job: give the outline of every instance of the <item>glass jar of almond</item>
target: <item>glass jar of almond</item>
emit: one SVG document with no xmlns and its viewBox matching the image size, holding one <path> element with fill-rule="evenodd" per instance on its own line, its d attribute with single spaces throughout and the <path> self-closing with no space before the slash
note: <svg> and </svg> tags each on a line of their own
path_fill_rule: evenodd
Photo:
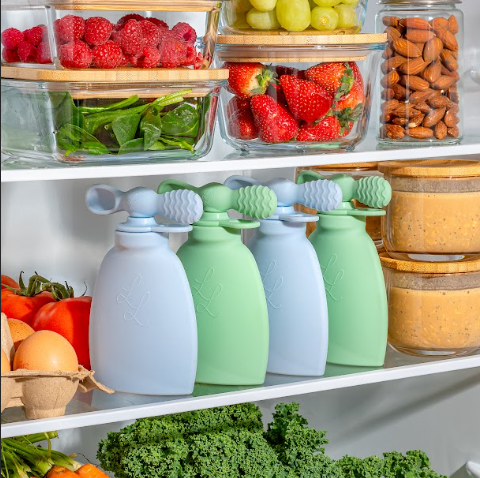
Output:
<svg viewBox="0 0 480 478">
<path fill-rule="evenodd" d="M 415 145 L 438 143 L 442 144 L 459 143 L 462 137 L 462 117 L 460 81 L 463 41 L 463 14 L 456 6 L 462 0 L 379 0 L 383 7 L 379 12 L 376 19 L 377 31 L 388 33 L 388 44 L 384 53 L 380 76 L 381 94 L 378 131 L 378 142 L 390 145 L 398 143 Z"/>
</svg>

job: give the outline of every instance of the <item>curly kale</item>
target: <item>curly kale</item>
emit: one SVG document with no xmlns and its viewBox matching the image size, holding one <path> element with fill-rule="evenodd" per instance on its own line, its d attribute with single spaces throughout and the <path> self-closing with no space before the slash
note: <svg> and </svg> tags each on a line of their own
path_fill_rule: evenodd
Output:
<svg viewBox="0 0 480 478">
<path fill-rule="evenodd" d="M 378 478 L 382 477 L 383 460 L 375 455 L 364 459 L 353 457 L 346 455 L 337 462 L 342 471 L 345 478 Z"/>
<path fill-rule="evenodd" d="M 384 458 L 382 471 L 384 478 L 446 478 L 445 476 L 437 474 L 437 473 L 430 469 L 431 464 L 429 459 L 425 452 L 418 450 L 412 450 L 414 451 L 409 451 L 404 455 L 398 452 L 391 452 L 382 454 Z"/>
</svg>

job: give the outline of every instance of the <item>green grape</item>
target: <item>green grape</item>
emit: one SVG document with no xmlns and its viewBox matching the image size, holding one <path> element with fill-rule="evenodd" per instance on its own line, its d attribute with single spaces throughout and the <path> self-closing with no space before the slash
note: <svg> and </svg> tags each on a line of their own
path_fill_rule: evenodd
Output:
<svg viewBox="0 0 480 478">
<path fill-rule="evenodd" d="M 323 7 L 332 7 L 337 5 L 341 3 L 342 0 L 314 0 L 317 5 Z"/>
<path fill-rule="evenodd" d="M 252 28 L 262 30 L 272 30 L 279 29 L 280 25 L 277 19 L 276 11 L 275 9 L 271 11 L 267 12 L 261 12 L 254 8 L 247 13 L 246 19 L 248 23 Z"/>
<path fill-rule="evenodd" d="M 315 8 L 317 5 L 314 0 L 309 0 L 310 8 L 311 9 Z"/>
<path fill-rule="evenodd" d="M 226 7 L 229 8 L 233 8 L 235 12 L 240 13 L 247 13 L 252 7 L 252 3 L 251 5 L 250 0 L 230 0 L 229 5 L 227 2 Z"/>
<path fill-rule="evenodd" d="M 310 5 L 308 0 L 277 0 L 277 18 L 281 26 L 288 31 L 295 32 L 304 31 L 310 25 L 311 15 Z"/>
<path fill-rule="evenodd" d="M 341 3 L 349 5 L 353 7 L 354 9 L 357 5 L 359 0 L 341 0 Z"/>
<path fill-rule="evenodd" d="M 316 29 L 322 31 L 331 31 L 336 29 L 339 21 L 339 16 L 337 12 L 332 8 L 317 7 L 312 10 L 312 14 L 311 25 Z"/>
<path fill-rule="evenodd" d="M 236 17 L 232 23 L 229 23 L 231 26 L 237 29 L 250 29 L 250 26 L 247 21 L 246 14 L 244 13 L 238 13 L 237 12 Z"/>
<path fill-rule="evenodd" d="M 339 16 L 338 24 L 338 28 L 351 28 L 357 26 L 358 22 L 357 16 L 355 10 L 349 5 L 342 4 L 335 7 L 335 9 Z"/>
<path fill-rule="evenodd" d="M 276 6 L 277 0 L 250 0 L 250 2 L 254 8 L 258 10 L 258 11 L 267 12 L 273 10 Z"/>
</svg>

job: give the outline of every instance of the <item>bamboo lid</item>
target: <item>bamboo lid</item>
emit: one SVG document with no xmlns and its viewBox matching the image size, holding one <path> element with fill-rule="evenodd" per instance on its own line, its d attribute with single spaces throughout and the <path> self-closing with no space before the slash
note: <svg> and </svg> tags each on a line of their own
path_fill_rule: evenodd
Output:
<svg viewBox="0 0 480 478">
<path fill-rule="evenodd" d="M 125 67 L 112 70 L 91 69 L 73 70 L 69 70 L 43 69 L 2 66 L 1 73 L 2 78 L 32 81 L 61 82 L 84 82 L 107 83 L 139 83 L 164 82 L 168 83 L 197 82 L 218 81 L 227 80 L 230 72 L 226 69 L 213 69 L 193 70 L 185 68 L 169 69 L 144 69 L 129 67 Z"/>
<path fill-rule="evenodd" d="M 303 167 L 297 169 L 302 170 L 319 170 L 317 171 L 326 170 L 377 170 L 378 162 L 359 162 L 357 163 L 328 164 L 323 165 Z"/>
<path fill-rule="evenodd" d="M 396 176 L 419 177 L 431 177 L 444 178 L 455 177 L 459 178 L 466 177 L 475 177 L 480 176 L 480 160 L 466 160 L 456 159 L 452 160 L 434 159 L 429 160 L 392 161 L 386 162 L 381 162 L 378 167 L 379 171 Z"/>
<path fill-rule="evenodd" d="M 471 273 L 480 272 L 480 258 L 474 257 L 459 261 L 453 262 L 426 262 L 406 260 L 401 260 L 392 258 L 386 253 L 381 253 L 379 256 L 383 267 L 403 272 L 421 273 L 428 274 L 444 274 Z"/>
</svg>

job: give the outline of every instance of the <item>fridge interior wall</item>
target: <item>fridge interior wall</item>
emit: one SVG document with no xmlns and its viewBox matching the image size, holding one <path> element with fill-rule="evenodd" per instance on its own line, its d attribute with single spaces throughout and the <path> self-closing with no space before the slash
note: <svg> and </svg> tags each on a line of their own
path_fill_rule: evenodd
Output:
<svg viewBox="0 0 480 478">
<path fill-rule="evenodd" d="M 331 443 L 326 451 L 334 458 L 346 453 L 364 456 L 390 450 L 425 449 L 432 457 L 436 469 L 459 478 L 467 475 L 462 466 L 468 459 L 480 460 L 480 415 L 478 408 L 480 397 L 480 375 L 478 369 L 473 370 L 314 394 L 292 398 L 301 402 L 303 411 L 313 426 L 328 430 Z M 100 217 L 92 214 L 85 208 L 84 197 L 86 189 L 94 183 L 107 183 L 124 190 L 137 186 L 155 188 L 164 177 L 19 183 L 2 184 L 1 224 L 2 228 L 1 249 L 2 273 L 16 276 L 21 269 L 29 274 L 35 271 L 53 277 L 68 280 L 81 294 L 85 283 L 88 287 L 88 294 L 92 292 L 100 262 L 113 243 L 115 225 L 124 219 L 123 215 Z M 466 41 L 463 77 L 465 95 L 464 112 L 467 134 L 478 136 L 478 123 L 480 119 L 480 87 L 470 78 L 469 69 L 480 69 L 480 51 L 476 29 L 480 22 L 480 9 L 477 0 L 464 0 L 462 6 L 466 21 Z M 91 460 L 95 460 L 96 444 L 109 430 L 118 429 L 119 424 L 61 432 L 62 440 L 58 446 L 69 452 L 82 452 Z M 232 173 L 181 175 L 178 179 L 200 185 L 212 181 L 222 181 Z M 280 176 L 293 178 L 294 170 L 278 170 L 256 171 L 251 175 L 262 180 Z M 210 158 L 221 158 L 232 152 L 217 135 Z M 365 31 L 374 31 L 374 16 L 379 7 L 370 0 Z M 265 402 L 261 405 L 267 416 L 281 399 L 274 402 Z M 174 247 L 178 247 L 184 238 L 176 239 Z M 372 128 L 376 122 L 372 114 Z M 237 173 L 250 174 L 249 170 Z"/>
</svg>

